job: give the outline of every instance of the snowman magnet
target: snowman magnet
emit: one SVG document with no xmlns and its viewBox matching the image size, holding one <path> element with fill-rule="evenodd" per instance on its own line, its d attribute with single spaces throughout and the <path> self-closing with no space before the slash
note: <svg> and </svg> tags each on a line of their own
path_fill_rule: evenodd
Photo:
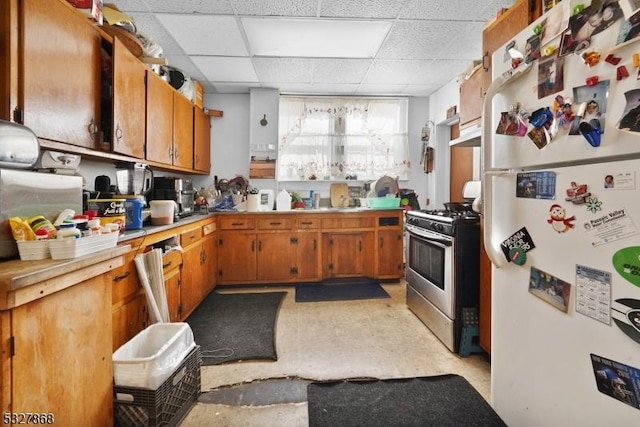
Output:
<svg viewBox="0 0 640 427">
<path fill-rule="evenodd" d="M 575 216 L 567 217 L 566 214 L 566 210 L 558 204 L 553 204 L 550 208 L 549 212 L 550 218 L 546 220 L 552 227 L 556 232 L 561 233 L 567 232 L 575 227 L 574 221 L 576 220 Z"/>
</svg>

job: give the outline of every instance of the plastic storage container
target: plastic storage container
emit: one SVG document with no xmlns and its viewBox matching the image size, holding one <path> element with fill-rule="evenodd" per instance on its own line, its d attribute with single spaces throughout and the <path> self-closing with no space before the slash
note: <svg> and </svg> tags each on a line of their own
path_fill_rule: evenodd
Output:
<svg viewBox="0 0 640 427">
<path fill-rule="evenodd" d="M 196 402 L 201 391 L 201 368 L 202 363 L 200 347 L 196 346 L 188 355 L 172 375 L 167 378 L 157 390 L 150 390 L 134 387 L 114 386 L 114 427 L 168 427 L 178 426 L 182 420 Z"/>
<path fill-rule="evenodd" d="M 21 260 L 25 261 L 30 260 L 40 260 L 50 258 L 49 240 L 35 240 L 31 241 L 19 241 L 17 242 L 19 253 Z"/>
<path fill-rule="evenodd" d="M 70 259 L 116 247 L 120 233 L 114 232 L 113 233 L 92 235 L 78 238 L 70 238 L 52 239 L 48 240 L 51 258 L 55 260 L 66 259 Z"/>
<path fill-rule="evenodd" d="M 142 213 L 145 203 L 143 200 L 136 198 L 127 199 L 125 203 L 126 217 L 125 226 L 125 230 L 135 230 L 143 228 L 143 222 Z"/>
<path fill-rule="evenodd" d="M 367 197 L 367 203 L 368 207 L 372 209 L 388 209 L 399 208 L 401 199 L 397 197 Z"/>
<path fill-rule="evenodd" d="M 150 211 L 151 221 L 152 225 L 168 225 L 174 223 L 174 215 L 177 209 L 176 202 L 172 200 L 153 200 L 149 203 L 150 207 Z"/>
<path fill-rule="evenodd" d="M 175 323 L 157 323 L 151 325 L 139 333 L 113 353 L 113 368 L 115 385 L 122 386 L 136 387 L 155 390 L 173 373 L 183 360 L 196 346 L 192 331 L 188 324 L 183 322 Z"/>
</svg>

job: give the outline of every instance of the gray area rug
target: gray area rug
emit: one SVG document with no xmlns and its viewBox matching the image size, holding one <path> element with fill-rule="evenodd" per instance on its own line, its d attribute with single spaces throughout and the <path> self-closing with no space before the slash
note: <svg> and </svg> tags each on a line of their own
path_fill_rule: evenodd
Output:
<svg viewBox="0 0 640 427">
<path fill-rule="evenodd" d="M 242 360 L 264 359 L 277 360 L 277 355 L 275 343 L 275 325 L 279 309 L 286 292 L 245 293 L 228 294 L 212 292 L 186 320 L 193 332 L 195 341 L 201 348 L 203 365 L 214 365 Z"/>
<path fill-rule="evenodd" d="M 342 279 L 329 279 L 319 283 L 303 284 L 296 285 L 295 290 L 295 301 L 299 303 L 306 302 L 337 301 L 358 300 L 367 299 L 390 298 L 389 294 L 386 292 L 377 280 L 368 278 L 344 278 Z"/>
<path fill-rule="evenodd" d="M 438 376 L 383 380 L 351 380 L 311 383 L 307 386 L 309 427 L 334 426 L 385 426 L 429 426 L 440 427 L 447 426 L 506 427 L 506 425 L 479 393 L 461 376 L 451 374 Z"/>
</svg>

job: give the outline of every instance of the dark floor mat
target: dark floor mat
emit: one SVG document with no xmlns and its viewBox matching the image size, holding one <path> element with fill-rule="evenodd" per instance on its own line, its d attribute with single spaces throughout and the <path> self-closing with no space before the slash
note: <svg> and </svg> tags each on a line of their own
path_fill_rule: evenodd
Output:
<svg viewBox="0 0 640 427">
<path fill-rule="evenodd" d="M 303 302 L 338 301 L 368 299 L 387 298 L 391 298 L 376 279 L 360 278 L 358 279 L 335 279 L 329 280 L 319 283 L 296 285 L 295 302 Z"/>
<path fill-rule="evenodd" d="M 313 382 L 307 386 L 309 427 L 336 426 L 344 427 L 351 426 L 433 426 L 441 427 L 445 426 L 506 427 L 506 425 L 484 399 L 464 378 L 457 375 L 442 375 L 438 376 L 384 380 L 359 380 L 320 382 Z"/>
<path fill-rule="evenodd" d="M 193 332 L 195 341 L 201 348 L 203 365 L 215 365 L 228 362 L 241 360 L 264 359 L 277 360 L 275 341 L 275 324 L 280 305 L 287 292 L 242 293 L 228 294 L 212 292 L 200 305 L 186 321 L 190 326 Z"/>
</svg>

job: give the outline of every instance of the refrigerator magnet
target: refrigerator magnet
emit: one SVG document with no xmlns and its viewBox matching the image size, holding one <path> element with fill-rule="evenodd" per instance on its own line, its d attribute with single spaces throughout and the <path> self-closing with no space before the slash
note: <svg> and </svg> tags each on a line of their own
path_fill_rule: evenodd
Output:
<svg viewBox="0 0 640 427">
<path fill-rule="evenodd" d="M 571 187 L 566 190 L 567 198 L 566 196 L 565 201 L 570 201 L 574 204 L 584 204 L 591 195 L 587 190 L 587 184 L 578 184 L 572 181 L 571 183 Z"/>
<path fill-rule="evenodd" d="M 553 204 L 550 208 L 549 212 L 550 218 L 546 220 L 552 227 L 556 232 L 561 233 L 567 232 L 575 227 L 574 223 L 576 219 L 575 216 L 567 217 L 566 210 L 558 204 Z"/>
<path fill-rule="evenodd" d="M 612 259 L 612 263 L 616 271 L 627 281 L 636 286 L 640 287 L 640 246 L 636 246 L 634 247 L 629 247 L 621 249 L 614 253 Z"/>
<path fill-rule="evenodd" d="M 616 299 L 611 309 L 614 322 L 626 335 L 638 343 L 640 343 L 640 300 L 625 298 L 620 299 Z"/>
<path fill-rule="evenodd" d="M 517 265 L 523 265 L 526 261 L 526 253 L 536 247 L 526 227 L 522 227 L 508 238 L 501 243 L 501 249 L 508 262 L 513 262 Z"/>
</svg>

